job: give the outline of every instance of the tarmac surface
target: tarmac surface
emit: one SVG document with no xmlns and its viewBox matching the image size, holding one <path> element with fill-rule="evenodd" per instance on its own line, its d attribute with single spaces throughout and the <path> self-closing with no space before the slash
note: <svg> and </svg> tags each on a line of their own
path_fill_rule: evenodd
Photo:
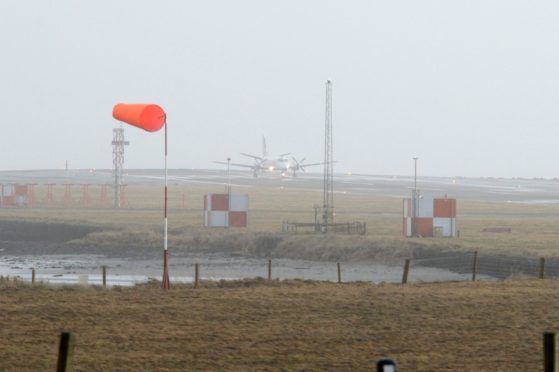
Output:
<svg viewBox="0 0 559 372">
<path fill-rule="evenodd" d="M 422 195 L 429 197 L 447 197 L 463 200 L 473 200 L 493 202 L 509 202 L 535 204 L 559 204 L 559 179 L 527 179 L 440 177 L 418 177 L 417 186 Z M 411 195 L 414 185 L 414 177 L 404 176 L 349 174 L 334 174 L 334 193 L 346 193 L 379 197 L 403 198 Z M 24 171 L 0 171 L 0 184 L 18 183 L 25 184 L 112 184 L 111 170 L 26 170 Z M 319 173 L 299 173 L 294 177 L 269 173 L 253 177 L 252 173 L 241 171 L 230 171 L 230 184 L 237 189 L 248 188 L 275 188 L 279 187 L 290 190 L 301 190 L 322 192 L 323 176 Z M 169 173 L 169 184 L 185 186 L 192 185 L 225 185 L 228 181 L 226 171 L 220 170 L 171 169 Z M 161 185 L 164 178 L 163 170 L 127 170 L 124 177 L 124 183 L 130 185 Z"/>
</svg>

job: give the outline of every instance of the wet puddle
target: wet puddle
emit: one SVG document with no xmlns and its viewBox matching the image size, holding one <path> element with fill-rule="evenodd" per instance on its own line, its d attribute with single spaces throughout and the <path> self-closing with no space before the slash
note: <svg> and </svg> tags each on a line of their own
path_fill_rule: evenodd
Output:
<svg viewBox="0 0 559 372">
<path fill-rule="evenodd" d="M 36 280 L 50 283 L 81 284 L 102 284 L 102 267 L 107 266 L 107 284 L 127 286 L 146 282 L 151 279 L 161 279 L 162 269 L 162 260 L 144 260 L 107 258 L 100 255 L 46 255 L 42 256 L 0 256 L 0 276 L 17 276 L 26 281 L 31 281 L 31 268 L 36 270 Z M 230 280 L 268 276 L 268 260 L 237 257 L 191 255 L 187 257 L 171 257 L 169 267 L 171 282 L 193 283 L 194 267 L 196 263 L 200 265 L 200 276 L 202 280 Z M 277 279 L 294 279 L 332 281 L 337 281 L 337 263 L 286 259 L 272 259 L 272 278 Z M 396 283 L 402 281 L 403 267 L 374 263 L 352 262 L 350 263 L 341 263 L 341 274 L 343 282 L 353 282 L 358 281 L 379 283 L 383 282 Z M 412 266 L 409 275 L 409 282 L 424 282 L 469 280 L 472 274 L 463 274 L 437 268 L 420 266 Z M 479 279 L 490 278 L 478 275 Z"/>
</svg>

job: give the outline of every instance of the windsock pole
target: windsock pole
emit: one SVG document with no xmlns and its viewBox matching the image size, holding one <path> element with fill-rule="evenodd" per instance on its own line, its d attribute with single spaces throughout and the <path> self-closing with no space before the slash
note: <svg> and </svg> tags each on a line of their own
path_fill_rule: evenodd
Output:
<svg viewBox="0 0 559 372">
<path fill-rule="evenodd" d="M 165 171 L 164 202 L 164 254 L 162 288 L 169 289 L 170 285 L 168 265 L 168 222 L 167 218 L 168 200 L 168 185 L 167 154 L 168 140 L 166 114 L 160 106 L 153 104 L 128 104 L 120 103 L 113 106 L 113 118 L 149 132 L 155 132 L 160 130 L 164 125 L 165 129 Z"/>
<path fill-rule="evenodd" d="M 164 259 L 163 268 L 162 289 L 169 289 L 170 285 L 168 265 L 168 220 L 167 216 L 168 204 L 168 179 L 167 156 L 168 152 L 167 147 L 167 128 L 166 115 L 165 118 L 165 125 L 164 123 L 165 131 L 165 171 L 164 204 Z"/>
</svg>

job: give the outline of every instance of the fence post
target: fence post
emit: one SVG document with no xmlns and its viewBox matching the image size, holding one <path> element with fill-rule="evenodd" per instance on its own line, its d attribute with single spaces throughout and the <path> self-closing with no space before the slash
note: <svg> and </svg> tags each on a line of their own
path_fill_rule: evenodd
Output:
<svg viewBox="0 0 559 372">
<path fill-rule="evenodd" d="M 102 269 L 102 284 L 103 288 L 106 288 L 106 266 L 103 266 Z"/>
<path fill-rule="evenodd" d="M 35 284 L 36 274 L 35 270 L 36 269 L 32 268 L 31 279 L 31 283 L 34 284 Z"/>
<path fill-rule="evenodd" d="M 406 259 L 405 262 L 404 269 L 403 273 L 402 284 L 406 284 L 407 282 L 409 269 L 410 263 L 410 259 Z"/>
<path fill-rule="evenodd" d="M 339 261 L 337 264 L 337 271 L 338 279 L 338 283 L 342 283 L 341 276 L 341 267 Z"/>
<path fill-rule="evenodd" d="M 73 353 L 75 342 L 74 335 L 68 332 L 63 332 L 61 335 L 60 342 L 58 359 L 57 370 L 59 372 L 68 372 L 73 370 L 72 360 L 73 358 Z"/>
<path fill-rule="evenodd" d="M 545 332 L 543 336 L 544 345 L 544 372 L 556 372 L 555 365 L 556 361 L 555 360 L 556 351 L 555 340 L 555 333 Z"/>
<path fill-rule="evenodd" d="M 199 264 L 195 264 L 195 274 L 194 287 L 195 289 L 199 287 Z"/>
<path fill-rule="evenodd" d="M 268 266 L 268 280 L 272 280 L 272 261 L 273 260 L 269 259 Z"/>
<path fill-rule="evenodd" d="M 541 258 L 540 259 L 540 264 L 539 277 L 540 279 L 544 279 L 545 265 L 545 258 L 543 257 Z"/>
<path fill-rule="evenodd" d="M 476 281 L 477 265 L 478 251 L 475 251 L 474 253 L 473 264 L 472 277 L 472 281 Z"/>
</svg>

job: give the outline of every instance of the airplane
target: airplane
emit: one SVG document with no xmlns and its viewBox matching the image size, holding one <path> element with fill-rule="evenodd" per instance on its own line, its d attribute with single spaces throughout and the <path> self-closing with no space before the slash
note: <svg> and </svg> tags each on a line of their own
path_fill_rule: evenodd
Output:
<svg viewBox="0 0 559 372">
<path fill-rule="evenodd" d="M 291 153 L 286 153 L 275 156 L 268 155 L 265 137 L 262 137 L 262 156 L 258 156 L 246 153 L 239 153 L 242 155 L 253 159 L 255 164 L 245 164 L 221 162 L 216 161 L 215 163 L 251 169 L 254 177 L 257 177 L 259 173 L 270 172 L 279 172 L 282 176 L 286 176 L 290 175 L 295 177 L 297 171 L 305 172 L 306 167 L 321 165 L 325 163 L 313 163 L 305 164 L 306 157 L 298 161 L 292 155 L 290 160 L 288 157 Z"/>
</svg>

